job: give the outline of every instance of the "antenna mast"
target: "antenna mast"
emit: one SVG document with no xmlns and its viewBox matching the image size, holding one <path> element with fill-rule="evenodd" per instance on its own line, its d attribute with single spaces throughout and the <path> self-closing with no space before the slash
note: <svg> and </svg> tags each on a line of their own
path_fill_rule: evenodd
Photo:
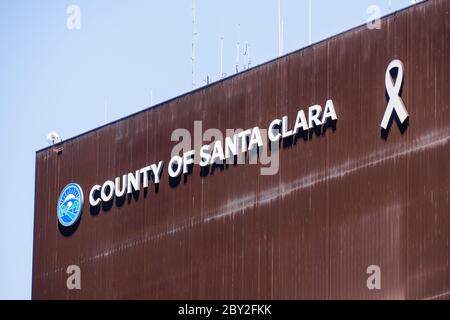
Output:
<svg viewBox="0 0 450 320">
<path fill-rule="evenodd" d="M 312 43 L 312 0 L 309 0 L 309 45 L 313 44 Z"/>
<path fill-rule="evenodd" d="M 224 78 L 223 67 L 223 51 L 224 39 L 222 35 L 220 42 L 220 74 L 219 78 L 222 79 Z"/>
<path fill-rule="evenodd" d="M 244 69 L 249 69 L 251 63 L 250 52 L 250 47 L 247 41 L 246 40 L 245 47 L 244 56 L 246 61 L 244 63 Z"/>
<path fill-rule="evenodd" d="M 236 73 L 240 72 L 239 71 L 239 66 L 240 50 L 240 24 L 238 24 L 238 31 L 237 42 L 236 59 Z"/>
<path fill-rule="evenodd" d="M 281 0 L 278 0 L 278 56 L 282 55 L 281 54 Z"/>
<path fill-rule="evenodd" d="M 196 1 L 194 0 L 192 2 L 192 51 L 191 55 L 192 67 L 192 86 L 193 90 L 196 86 L 195 77 L 195 48 L 197 32 L 196 29 Z"/>
<path fill-rule="evenodd" d="M 283 55 L 284 49 L 284 21 L 282 16 L 281 15 L 281 0 L 278 0 L 278 55 L 279 57 Z"/>
</svg>

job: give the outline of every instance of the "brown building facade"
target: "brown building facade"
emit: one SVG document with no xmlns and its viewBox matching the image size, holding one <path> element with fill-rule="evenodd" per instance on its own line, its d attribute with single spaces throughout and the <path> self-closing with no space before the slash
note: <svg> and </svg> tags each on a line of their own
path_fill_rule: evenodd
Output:
<svg viewBox="0 0 450 320">
<path fill-rule="evenodd" d="M 430 0 L 383 18 L 380 29 L 371 30 L 364 25 L 283 57 L 37 152 L 36 158 L 34 249 L 32 299 L 321 299 L 446 299 L 450 297 L 450 0 Z M 168 165 L 175 142 L 170 140 L 175 129 L 184 128 L 194 134 L 194 121 L 202 121 L 202 129 L 217 128 L 224 132 L 228 129 L 268 128 L 271 121 L 288 115 L 291 128 L 298 112 L 316 104 L 323 106 L 332 98 L 338 120 L 329 125 L 283 141 L 279 153 L 279 171 L 273 175 L 261 175 L 261 164 L 215 166 L 205 173 L 195 164 L 191 173 L 169 180 Z M 88 198 L 92 187 L 160 161 L 165 163 L 160 183 L 93 208 Z M 65 186 L 72 182 L 79 184 L 85 193 L 82 216 L 73 228 L 61 227 L 57 217 L 58 197 Z M 379 126 L 390 102 L 403 101 L 410 118 L 402 123 L 394 113 L 387 131 Z M 387 66 L 396 58 L 403 63 L 403 85 L 397 92 L 386 83 Z M 66 283 L 69 265 L 78 265 L 81 271 L 81 290 L 68 290 Z M 379 266 L 381 289 L 368 290 L 368 267 Z M 401 76 L 392 73 L 392 87 Z"/>
</svg>

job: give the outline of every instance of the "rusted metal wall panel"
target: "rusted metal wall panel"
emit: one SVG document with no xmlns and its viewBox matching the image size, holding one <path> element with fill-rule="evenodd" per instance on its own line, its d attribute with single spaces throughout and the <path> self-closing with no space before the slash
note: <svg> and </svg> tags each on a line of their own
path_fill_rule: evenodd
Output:
<svg viewBox="0 0 450 320">
<path fill-rule="evenodd" d="M 36 158 L 36 191 L 32 298 L 36 299 L 121 298 L 180 299 L 382 299 L 450 298 L 449 240 L 450 138 L 450 25 L 448 0 L 431 0 L 384 18 L 381 30 L 370 30 L 363 26 L 207 87 L 64 142 L 59 153 L 53 147 L 38 151 Z M 166 167 L 159 189 L 152 186 L 135 197 L 131 196 L 99 211 L 91 210 L 86 199 L 81 220 L 74 234 L 64 235 L 59 229 L 55 209 L 60 190 L 71 181 L 83 186 L 86 198 L 90 187 L 160 160 L 168 162 L 172 148 L 171 135 L 176 128 L 185 128 L 194 133 L 194 121 L 202 120 L 203 130 L 267 127 L 271 120 L 287 115 L 294 119 L 298 110 L 324 103 L 329 98 L 333 99 L 339 118 L 336 128 L 308 140 L 298 139 L 284 144 L 280 154 L 280 169 L 277 175 L 261 176 L 259 165 L 228 166 L 202 177 L 198 165 L 177 184 L 169 183 Z M 401 59 L 406 67 L 402 97 L 410 115 L 409 125 L 402 135 L 395 121 L 386 140 L 381 135 L 379 126 L 387 104 L 384 78 L 387 65 L 393 59 Z M 66 267 L 72 264 L 80 265 L 82 272 L 82 290 L 66 289 Z M 366 286 L 368 265 L 380 265 L 382 273 L 382 289 L 370 291 Z"/>
</svg>

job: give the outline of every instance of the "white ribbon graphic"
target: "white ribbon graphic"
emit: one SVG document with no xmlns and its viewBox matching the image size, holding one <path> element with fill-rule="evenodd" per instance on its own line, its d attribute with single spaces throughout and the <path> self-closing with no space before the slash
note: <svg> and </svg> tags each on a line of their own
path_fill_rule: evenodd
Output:
<svg viewBox="0 0 450 320">
<path fill-rule="evenodd" d="M 389 98 L 389 102 L 382 121 L 380 126 L 386 131 L 393 112 L 395 110 L 402 125 L 409 116 L 409 115 L 402 100 L 400 96 L 400 91 L 402 86 L 404 74 L 404 70 L 403 63 L 399 60 L 393 60 L 389 65 L 386 71 L 385 80 L 386 90 L 388 94 Z M 391 70 L 396 68 L 398 69 L 398 74 L 395 83 L 391 75 Z"/>
</svg>

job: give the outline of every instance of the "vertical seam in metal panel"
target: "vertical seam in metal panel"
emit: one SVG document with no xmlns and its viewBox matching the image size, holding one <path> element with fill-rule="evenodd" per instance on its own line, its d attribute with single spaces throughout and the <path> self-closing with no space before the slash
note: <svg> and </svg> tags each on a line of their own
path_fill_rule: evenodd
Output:
<svg viewBox="0 0 450 320">
<path fill-rule="evenodd" d="M 409 205 L 409 162 L 410 155 L 407 155 L 406 160 L 406 204 L 405 208 L 406 222 L 406 262 L 409 267 L 409 261 L 408 263 L 409 258 L 408 251 L 409 243 L 408 239 L 409 233 L 409 225 L 408 221 Z M 410 18 L 409 20 L 409 15 L 405 15 L 406 23 L 406 34 L 407 32 L 406 39 L 406 65 L 408 65 L 410 56 L 408 48 L 409 48 L 409 30 L 410 26 L 409 24 Z M 409 298 L 408 287 L 408 279 L 406 282 L 406 293 L 403 298 Z M 410 143 L 409 134 L 407 129 L 406 136 L 406 142 L 408 146 Z M 407 90 L 407 96 L 409 102 L 410 100 L 410 90 Z M 408 270 L 408 266 L 406 269 L 406 279 L 410 278 L 409 277 Z M 407 77 L 408 72 L 408 68 L 403 72 L 405 72 L 404 76 Z M 410 81 L 406 81 L 406 86 L 409 87 Z M 413 12 L 414 14 L 415 8 Z M 408 89 L 410 88 L 405 88 Z"/>
<path fill-rule="evenodd" d="M 327 178 L 326 197 L 326 224 L 327 246 L 326 250 L 327 258 L 327 265 L 326 284 L 328 288 L 326 289 L 327 295 L 327 299 L 331 299 L 331 261 L 330 238 L 331 240 L 330 233 L 330 184 Z M 327 64 L 327 99 L 329 99 L 330 93 L 330 61 L 329 63 L 330 55 L 330 41 L 327 44 L 327 60 L 326 58 Z M 329 139 L 326 139 L 326 176 L 329 177 Z"/>
</svg>

